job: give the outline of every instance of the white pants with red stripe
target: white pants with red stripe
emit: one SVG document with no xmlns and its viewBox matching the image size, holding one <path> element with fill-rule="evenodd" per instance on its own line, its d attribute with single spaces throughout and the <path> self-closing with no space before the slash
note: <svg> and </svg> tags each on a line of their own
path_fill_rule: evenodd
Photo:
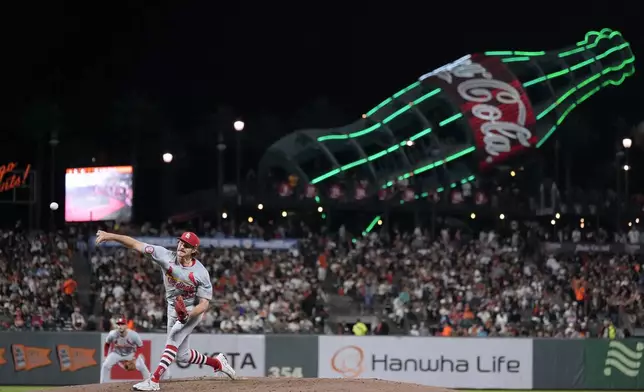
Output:
<svg viewBox="0 0 644 392">
<path fill-rule="evenodd" d="M 168 316 L 167 330 L 168 334 L 167 336 L 166 345 L 177 347 L 177 355 L 175 361 L 183 363 L 187 363 L 191 362 L 191 353 L 189 345 L 189 336 L 201 321 L 203 317 L 203 314 L 187 323 L 183 324 L 178 321 L 177 314 L 173 306 L 169 305 L 167 314 Z M 192 312 L 193 307 L 187 307 L 188 313 Z"/>
</svg>

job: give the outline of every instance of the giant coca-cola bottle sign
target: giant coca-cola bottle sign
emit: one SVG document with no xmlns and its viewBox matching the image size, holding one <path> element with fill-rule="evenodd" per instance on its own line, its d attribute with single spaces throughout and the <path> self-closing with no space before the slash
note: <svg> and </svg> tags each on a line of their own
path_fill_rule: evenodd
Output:
<svg viewBox="0 0 644 392">
<path fill-rule="evenodd" d="M 520 82 L 498 58 L 481 55 L 474 55 L 471 57 L 460 61 L 433 74 L 430 80 L 442 88 L 459 107 L 466 117 L 473 132 L 477 146 L 481 154 L 480 165 L 482 169 L 506 159 L 510 156 L 527 148 L 533 147 L 537 140 L 535 133 L 536 119 L 529 100 Z"/>
</svg>

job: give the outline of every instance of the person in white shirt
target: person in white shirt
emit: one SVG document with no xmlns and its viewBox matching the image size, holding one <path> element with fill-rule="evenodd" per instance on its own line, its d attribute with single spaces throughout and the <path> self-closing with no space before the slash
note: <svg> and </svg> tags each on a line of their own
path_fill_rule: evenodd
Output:
<svg viewBox="0 0 644 392">
<path fill-rule="evenodd" d="M 553 274 L 557 274 L 561 267 L 560 263 L 557 261 L 553 255 L 552 256 L 551 254 L 546 263 L 546 266 L 548 266 L 552 272 Z"/>
<path fill-rule="evenodd" d="M 631 244 L 638 244 L 640 241 L 640 232 L 634 227 L 632 227 L 629 231 L 627 235 L 628 237 L 628 242 Z"/>
</svg>

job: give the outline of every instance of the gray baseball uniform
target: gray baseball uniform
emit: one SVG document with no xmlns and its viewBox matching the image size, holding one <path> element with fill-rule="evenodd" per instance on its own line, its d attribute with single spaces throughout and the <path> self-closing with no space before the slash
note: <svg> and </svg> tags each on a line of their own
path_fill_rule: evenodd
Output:
<svg viewBox="0 0 644 392">
<path fill-rule="evenodd" d="M 104 383 L 113 366 L 124 361 L 135 359 L 135 364 L 137 369 L 145 379 L 150 378 L 150 372 L 145 363 L 145 360 L 141 354 L 135 358 L 135 355 L 138 348 L 143 347 L 143 342 L 139 334 L 134 331 L 128 329 L 124 336 L 117 330 L 113 330 L 108 333 L 106 342 L 111 348 L 107 355 L 103 360 L 100 375 L 100 383 Z"/>
<path fill-rule="evenodd" d="M 168 335 L 166 344 L 177 348 L 176 360 L 180 362 L 190 362 L 189 335 L 201 321 L 203 315 L 189 321 L 184 324 L 178 321 L 177 314 L 174 307 L 176 297 L 182 295 L 189 313 L 199 301 L 197 298 L 212 300 L 212 285 L 208 271 L 198 260 L 194 260 L 190 266 L 183 266 L 178 262 L 176 253 L 163 247 L 147 244 L 143 244 L 142 254 L 149 255 L 154 262 L 161 267 L 166 293 L 166 299 L 168 303 L 167 324 Z"/>
<path fill-rule="evenodd" d="M 129 356 L 135 353 L 138 348 L 143 346 L 142 340 L 140 336 L 137 332 L 131 330 L 127 330 L 125 336 L 122 336 L 118 330 L 113 330 L 109 332 L 105 342 L 111 345 L 111 351 L 123 357 Z"/>
<path fill-rule="evenodd" d="M 212 300 L 212 286 L 209 273 L 199 260 L 194 260 L 191 266 L 185 267 L 178 263 L 176 253 L 160 246 L 144 244 L 143 253 L 151 256 L 152 260 L 162 268 L 164 284 L 166 291 L 166 298 L 170 306 L 174 306 L 175 298 L 181 294 L 187 307 L 193 307 L 197 302 L 196 297 L 203 298 L 208 300 Z"/>
</svg>

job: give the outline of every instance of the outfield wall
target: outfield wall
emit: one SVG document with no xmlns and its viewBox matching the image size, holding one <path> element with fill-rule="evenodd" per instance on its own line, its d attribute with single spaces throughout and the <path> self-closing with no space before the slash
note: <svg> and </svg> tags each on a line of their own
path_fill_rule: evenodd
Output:
<svg viewBox="0 0 644 392">
<path fill-rule="evenodd" d="M 550 389 L 571 390 L 610 389 L 619 390 L 644 388 L 644 376 L 641 372 L 642 353 L 644 349 L 644 338 L 613 341 L 598 339 L 574 340 L 506 338 L 467 338 L 368 336 L 256 335 L 194 334 L 190 339 L 190 346 L 212 357 L 223 351 L 240 376 L 256 377 L 355 378 L 374 378 L 452 388 L 477 389 Z M 2 332 L 0 336 L 0 385 L 70 385 L 98 383 L 105 334 L 85 332 Z M 165 334 L 143 334 L 145 362 L 151 370 L 157 363 L 165 344 Z M 213 374 L 208 367 L 174 363 L 169 370 L 169 378 L 194 377 Z M 129 372 L 116 365 L 107 376 L 111 382 L 141 380 L 141 375 L 137 371 Z"/>
</svg>

